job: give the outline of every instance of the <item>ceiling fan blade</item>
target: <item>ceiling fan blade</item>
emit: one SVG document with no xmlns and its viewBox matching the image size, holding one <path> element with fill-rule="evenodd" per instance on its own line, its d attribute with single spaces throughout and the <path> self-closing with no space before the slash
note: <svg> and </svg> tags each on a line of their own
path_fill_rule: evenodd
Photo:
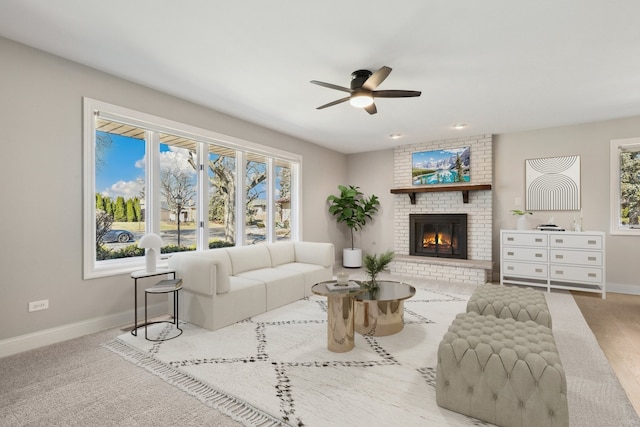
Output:
<svg viewBox="0 0 640 427">
<path fill-rule="evenodd" d="M 351 98 L 349 97 L 345 97 L 329 103 L 323 105 L 316 108 L 317 109 L 323 109 L 332 106 L 348 101 Z"/>
<path fill-rule="evenodd" d="M 313 84 L 314 84 L 328 88 L 337 90 L 349 93 L 351 93 L 351 89 L 345 87 L 332 84 L 314 80 L 313 80 L 309 82 Z"/>
<path fill-rule="evenodd" d="M 392 70 L 390 67 L 383 66 L 369 77 L 362 85 L 362 89 L 372 90 L 382 83 L 388 76 Z"/>
<path fill-rule="evenodd" d="M 371 115 L 375 114 L 377 113 L 377 109 L 374 103 L 373 103 L 368 106 L 363 108 Z"/>
<path fill-rule="evenodd" d="M 391 98 L 412 97 L 416 97 L 421 95 L 421 91 L 396 90 L 383 90 L 381 91 L 373 91 L 372 94 L 374 97 L 381 98 Z"/>
</svg>

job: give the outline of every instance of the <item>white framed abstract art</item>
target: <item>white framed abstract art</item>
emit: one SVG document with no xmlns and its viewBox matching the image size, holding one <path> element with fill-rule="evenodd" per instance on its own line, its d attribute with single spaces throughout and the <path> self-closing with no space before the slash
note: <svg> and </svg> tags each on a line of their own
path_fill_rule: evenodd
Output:
<svg viewBox="0 0 640 427">
<path fill-rule="evenodd" d="M 526 210 L 571 211 L 580 210 L 581 206 L 580 189 L 580 156 L 564 156 L 547 158 L 531 159 L 525 161 L 526 191 Z"/>
</svg>

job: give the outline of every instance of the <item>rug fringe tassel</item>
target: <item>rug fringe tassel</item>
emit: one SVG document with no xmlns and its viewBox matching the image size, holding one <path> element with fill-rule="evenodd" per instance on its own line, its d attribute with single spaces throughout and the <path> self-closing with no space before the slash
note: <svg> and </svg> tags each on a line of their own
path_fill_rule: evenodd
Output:
<svg viewBox="0 0 640 427">
<path fill-rule="evenodd" d="M 273 427 L 286 426 L 286 424 L 274 417 L 235 397 L 222 392 L 207 384 L 202 382 L 179 370 L 141 352 L 118 340 L 115 340 L 102 345 L 130 362 L 142 367 L 151 373 L 161 378 L 165 381 L 181 389 L 211 407 L 221 412 L 246 426 L 259 427 Z"/>
</svg>

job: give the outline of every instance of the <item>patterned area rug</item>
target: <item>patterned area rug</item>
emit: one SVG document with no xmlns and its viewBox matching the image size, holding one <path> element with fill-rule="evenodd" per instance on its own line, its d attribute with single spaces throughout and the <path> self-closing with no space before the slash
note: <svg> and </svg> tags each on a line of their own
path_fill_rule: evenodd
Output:
<svg viewBox="0 0 640 427">
<path fill-rule="evenodd" d="M 216 331 L 209 331 L 186 323 L 182 326 L 184 333 L 176 339 L 157 343 L 145 341 L 143 331 L 136 338 L 127 332 L 105 346 L 246 425 L 336 426 L 340 425 L 361 426 L 384 425 L 423 426 L 428 425 L 451 426 L 488 425 L 483 422 L 440 408 L 435 403 L 435 374 L 437 349 L 439 342 L 457 313 L 465 311 L 468 295 L 417 288 L 416 296 L 405 301 L 405 327 L 400 333 L 385 337 L 356 336 L 354 350 L 344 353 L 334 353 L 327 350 L 327 298 L 314 296 Z M 157 324 L 149 328 L 150 338 L 174 333 L 170 324 Z"/>
</svg>

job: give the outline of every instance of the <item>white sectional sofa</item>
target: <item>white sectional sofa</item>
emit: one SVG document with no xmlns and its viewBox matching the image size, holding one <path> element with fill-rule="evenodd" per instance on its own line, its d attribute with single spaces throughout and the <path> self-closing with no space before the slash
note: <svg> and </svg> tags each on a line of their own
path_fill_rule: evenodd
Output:
<svg viewBox="0 0 640 427">
<path fill-rule="evenodd" d="M 277 243 L 264 243 L 248 246 L 212 249 L 204 251 L 175 253 L 169 260 L 169 267 L 175 270 L 178 278 L 182 278 L 183 288 L 180 298 L 180 319 L 207 329 L 214 330 L 227 326 L 236 322 L 295 301 L 311 295 L 311 286 L 316 283 L 332 279 L 335 254 L 333 243 L 301 242 L 279 242 Z"/>
</svg>

